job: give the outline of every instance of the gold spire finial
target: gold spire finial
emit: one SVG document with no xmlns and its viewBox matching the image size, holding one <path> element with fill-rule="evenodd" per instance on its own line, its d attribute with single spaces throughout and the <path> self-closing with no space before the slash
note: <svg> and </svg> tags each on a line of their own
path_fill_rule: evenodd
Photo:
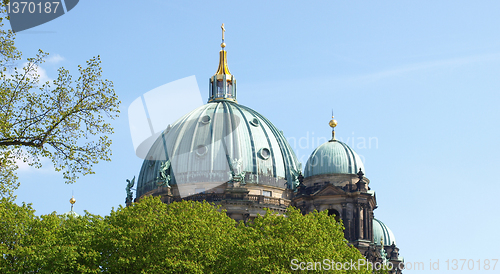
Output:
<svg viewBox="0 0 500 274">
<path fill-rule="evenodd" d="M 332 137 L 331 141 L 334 141 L 335 139 L 335 127 L 336 127 L 338 123 L 334 118 L 333 113 L 333 109 L 332 112 L 332 118 L 329 123 L 329 125 L 332 129 Z"/>
<path fill-rule="evenodd" d="M 222 31 L 222 42 L 221 46 L 222 48 L 220 52 L 220 58 L 218 70 L 217 69 L 216 75 L 229 75 L 228 80 L 231 80 L 231 74 L 228 68 L 226 55 L 226 51 L 224 49 L 226 45 L 224 42 L 225 36 L 225 28 L 223 23 L 221 27 Z"/>
<path fill-rule="evenodd" d="M 226 44 L 224 43 L 225 37 L 224 38 L 225 32 L 224 22 L 221 27 L 222 31 L 222 40 L 221 47 L 224 48 L 225 48 Z"/>
<path fill-rule="evenodd" d="M 71 205 L 71 211 L 73 211 L 73 205 L 76 203 L 76 199 L 72 196 L 73 197 L 69 200 Z"/>
<path fill-rule="evenodd" d="M 334 116 L 332 116 L 332 120 L 330 120 L 329 125 L 330 127 L 335 128 L 337 126 L 338 122 L 334 119 L 333 120 Z"/>
</svg>

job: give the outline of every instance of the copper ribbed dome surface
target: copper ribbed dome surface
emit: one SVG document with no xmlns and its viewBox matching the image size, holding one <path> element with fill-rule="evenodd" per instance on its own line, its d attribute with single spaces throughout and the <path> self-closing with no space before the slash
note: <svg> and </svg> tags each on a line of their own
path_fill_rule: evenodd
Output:
<svg viewBox="0 0 500 274">
<path fill-rule="evenodd" d="M 381 240 L 382 240 L 384 246 L 395 244 L 396 244 L 396 241 L 395 237 L 393 233 L 384 223 L 379 220 L 374 218 L 373 221 L 373 235 L 374 243 L 376 244 L 380 244 Z"/>
<path fill-rule="evenodd" d="M 307 177 L 325 174 L 355 174 L 361 169 L 364 173 L 365 171 L 363 163 L 357 153 L 346 144 L 337 140 L 330 140 L 317 148 L 313 151 L 308 160 L 305 167 L 304 176 Z"/>
<path fill-rule="evenodd" d="M 137 198 L 158 187 L 167 176 L 170 180 L 170 185 L 203 182 L 215 182 L 224 183 L 231 179 L 234 174 L 243 175 L 246 184 L 261 184 L 284 188 L 294 189 L 298 183 L 297 179 L 301 166 L 288 142 L 281 132 L 267 119 L 256 111 L 231 101 L 220 100 L 215 102 L 208 103 L 190 112 L 168 127 L 157 139 L 150 149 L 146 159 L 143 163 L 138 179 L 137 192 Z"/>
</svg>

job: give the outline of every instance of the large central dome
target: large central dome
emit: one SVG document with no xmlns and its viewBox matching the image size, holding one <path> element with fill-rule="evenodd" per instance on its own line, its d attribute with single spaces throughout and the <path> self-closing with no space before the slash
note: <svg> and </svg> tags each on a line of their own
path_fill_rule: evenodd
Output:
<svg viewBox="0 0 500 274">
<path fill-rule="evenodd" d="M 228 70 L 224 39 L 223 39 L 219 56 L 219 66 L 216 73 L 210 79 L 208 103 L 190 112 L 165 129 L 159 136 L 150 149 L 140 171 L 137 188 L 137 197 L 153 193 L 157 188 L 175 186 L 175 193 L 183 197 L 202 192 L 217 193 L 218 187 L 226 183 L 239 186 L 260 185 L 281 189 L 272 195 L 288 197 L 282 190 L 295 188 L 299 183 L 298 179 L 301 172 L 301 166 L 283 134 L 267 119 L 256 111 L 236 103 L 236 79 Z M 262 195 L 271 195 L 272 191 L 253 188 L 248 191 Z"/>
<path fill-rule="evenodd" d="M 294 189 L 297 183 L 297 176 L 301 168 L 296 156 L 283 135 L 270 121 L 256 111 L 231 101 L 219 100 L 202 106 L 192 111 L 167 128 L 158 138 L 151 148 L 142 166 L 138 180 L 137 196 L 139 197 L 161 185 L 161 170 L 167 161 L 172 165 L 168 171 L 170 178 L 169 184 L 186 184 L 212 182 L 224 183 L 232 179 L 232 175 L 244 174 L 244 183 L 249 184 L 261 184 L 283 188 Z"/>
</svg>

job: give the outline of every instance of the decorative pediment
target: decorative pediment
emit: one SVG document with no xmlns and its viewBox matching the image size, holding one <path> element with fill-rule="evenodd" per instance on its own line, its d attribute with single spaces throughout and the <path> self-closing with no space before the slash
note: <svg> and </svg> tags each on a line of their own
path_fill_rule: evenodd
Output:
<svg viewBox="0 0 500 274">
<path fill-rule="evenodd" d="M 337 187 L 330 184 L 329 184 L 324 187 L 311 195 L 314 196 L 325 196 L 340 195 L 344 195 L 345 193 L 343 190 Z"/>
</svg>

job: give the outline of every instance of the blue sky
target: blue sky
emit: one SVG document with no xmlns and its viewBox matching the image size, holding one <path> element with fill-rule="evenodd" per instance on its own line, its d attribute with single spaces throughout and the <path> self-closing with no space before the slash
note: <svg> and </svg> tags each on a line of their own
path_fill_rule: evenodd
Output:
<svg viewBox="0 0 500 274">
<path fill-rule="evenodd" d="M 463 259 L 500 259 L 499 249 L 497 195 L 500 190 L 496 172 L 500 164 L 498 156 L 500 132 L 498 128 L 500 90 L 500 3 L 496 1 L 341 1 L 206 2 L 152 1 L 82 1 L 67 14 L 43 25 L 18 33 L 16 42 L 25 57 L 34 56 L 39 48 L 51 53 L 51 61 L 42 66 L 48 79 L 55 79 L 57 67 L 63 66 L 76 75 L 77 65 L 96 55 L 101 55 L 104 77 L 113 81 L 122 103 L 122 116 L 114 122 L 112 161 L 96 165 L 94 175 L 82 177 L 75 185 L 65 185 L 60 174 L 53 172 L 49 163 L 39 170 L 22 167 L 20 171 L 21 187 L 17 192 L 18 202 L 31 202 L 39 214 L 69 211 L 72 192 L 77 200 L 75 211 L 107 215 L 112 208 L 124 203 L 126 180 L 138 175 L 142 161 L 135 156 L 128 125 L 127 108 L 133 100 L 156 87 L 195 74 L 204 103 L 208 93 L 207 81 L 217 70 L 221 30 L 220 25 L 225 24 L 229 67 L 238 80 L 238 101 L 266 116 L 291 140 L 295 140 L 294 150 L 304 166 L 308 156 L 331 133 L 328 124 L 332 109 L 339 123 L 335 134 L 363 157 L 371 188 L 376 191 L 378 204 L 375 215 L 393 230 L 402 254 L 407 262 L 423 262 L 427 273 L 430 261 L 440 260 L 440 273 L 447 268 L 446 260 Z M 174 102 L 164 102 L 166 108 Z"/>
</svg>

